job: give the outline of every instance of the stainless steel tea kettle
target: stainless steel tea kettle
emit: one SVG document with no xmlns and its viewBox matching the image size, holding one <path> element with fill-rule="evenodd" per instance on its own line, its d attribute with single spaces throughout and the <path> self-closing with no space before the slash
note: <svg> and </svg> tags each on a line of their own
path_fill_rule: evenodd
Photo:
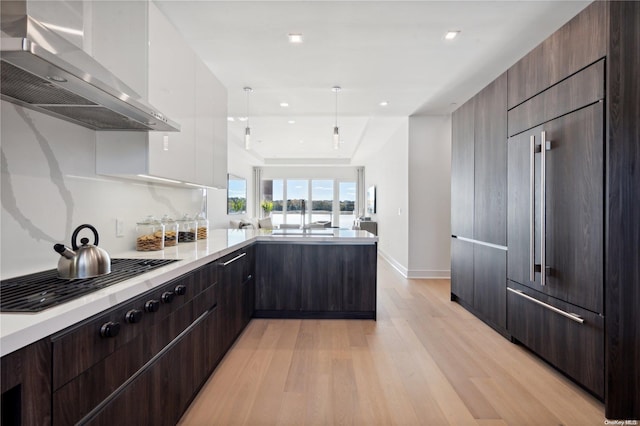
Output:
<svg viewBox="0 0 640 426">
<path fill-rule="evenodd" d="M 83 224 L 76 228 L 71 239 L 73 251 L 62 244 L 55 244 L 53 249 L 61 255 L 57 267 L 59 278 L 76 279 L 88 278 L 111 273 L 111 262 L 109 254 L 101 248 L 97 247 L 99 239 L 97 230 L 91 225 L 87 224 Z M 94 235 L 94 245 L 88 244 L 89 238 L 82 238 L 80 241 L 82 245 L 78 247 L 76 240 L 79 232 L 85 228 L 90 229 Z"/>
</svg>

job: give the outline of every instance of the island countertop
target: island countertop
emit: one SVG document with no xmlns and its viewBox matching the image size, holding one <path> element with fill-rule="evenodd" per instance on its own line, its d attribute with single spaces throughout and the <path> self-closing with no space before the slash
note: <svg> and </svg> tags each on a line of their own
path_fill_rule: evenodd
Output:
<svg viewBox="0 0 640 426">
<path fill-rule="evenodd" d="M 365 231 L 321 228 L 306 231 L 289 229 L 281 230 L 225 230 L 209 230 L 209 238 L 192 243 L 184 243 L 158 251 L 145 252 L 133 251 L 111 254 L 111 258 L 168 259 L 180 259 L 178 261 L 51 308 L 37 313 L 0 313 L 0 357 L 5 355 L 64 329 L 154 288 L 241 248 L 256 242 L 276 242 L 298 244 L 374 244 L 378 241 L 377 237 Z"/>
</svg>

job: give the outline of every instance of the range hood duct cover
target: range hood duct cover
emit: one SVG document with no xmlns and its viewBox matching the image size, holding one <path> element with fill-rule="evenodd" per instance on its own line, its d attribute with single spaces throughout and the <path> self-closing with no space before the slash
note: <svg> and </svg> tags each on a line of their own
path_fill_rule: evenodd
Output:
<svg viewBox="0 0 640 426">
<path fill-rule="evenodd" d="M 181 127 L 148 104 L 130 88 L 84 51 L 28 15 L 26 1 L 3 1 L 1 12 L 2 37 L 0 43 L 1 99 L 95 130 L 179 131 Z"/>
</svg>

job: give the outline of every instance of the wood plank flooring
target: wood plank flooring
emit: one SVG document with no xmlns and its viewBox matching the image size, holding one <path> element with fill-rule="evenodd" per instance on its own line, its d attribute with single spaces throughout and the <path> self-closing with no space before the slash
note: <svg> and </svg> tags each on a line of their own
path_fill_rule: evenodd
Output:
<svg viewBox="0 0 640 426">
<path fill-rule="evenodd" d="M 522 347 L 513 344 L 449 299 L 450 285 L 449 280 L 406 280 L 381 258 L 378 263 L 378 320 L 252 320 L 200 392 L 181 420 L 180 425 L 534 425 L 604 425 L 604 408 L 600 402 Z"/>
</svg>

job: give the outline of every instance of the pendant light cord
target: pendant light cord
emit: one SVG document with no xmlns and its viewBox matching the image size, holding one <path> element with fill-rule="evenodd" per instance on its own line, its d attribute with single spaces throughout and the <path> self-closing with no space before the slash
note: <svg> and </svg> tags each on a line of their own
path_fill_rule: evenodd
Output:
<svg viewBox="0 0 640 426">
<path fill-rule="evenodd" d="M 337 127 L 338 105 L 338 93 L 339 89 L 337 88 L 335 88 L 335 127 Z"/>
<path fill-rule="evenodd" d="M 246 98 L 246 102 L 247 120 L 247 126 L 245 127 L 250 127 L 249 112 L 249 96 L 252 89 L 248 87 L 245 87 L 246 94 L 247 94 Z"/>
</svg>

